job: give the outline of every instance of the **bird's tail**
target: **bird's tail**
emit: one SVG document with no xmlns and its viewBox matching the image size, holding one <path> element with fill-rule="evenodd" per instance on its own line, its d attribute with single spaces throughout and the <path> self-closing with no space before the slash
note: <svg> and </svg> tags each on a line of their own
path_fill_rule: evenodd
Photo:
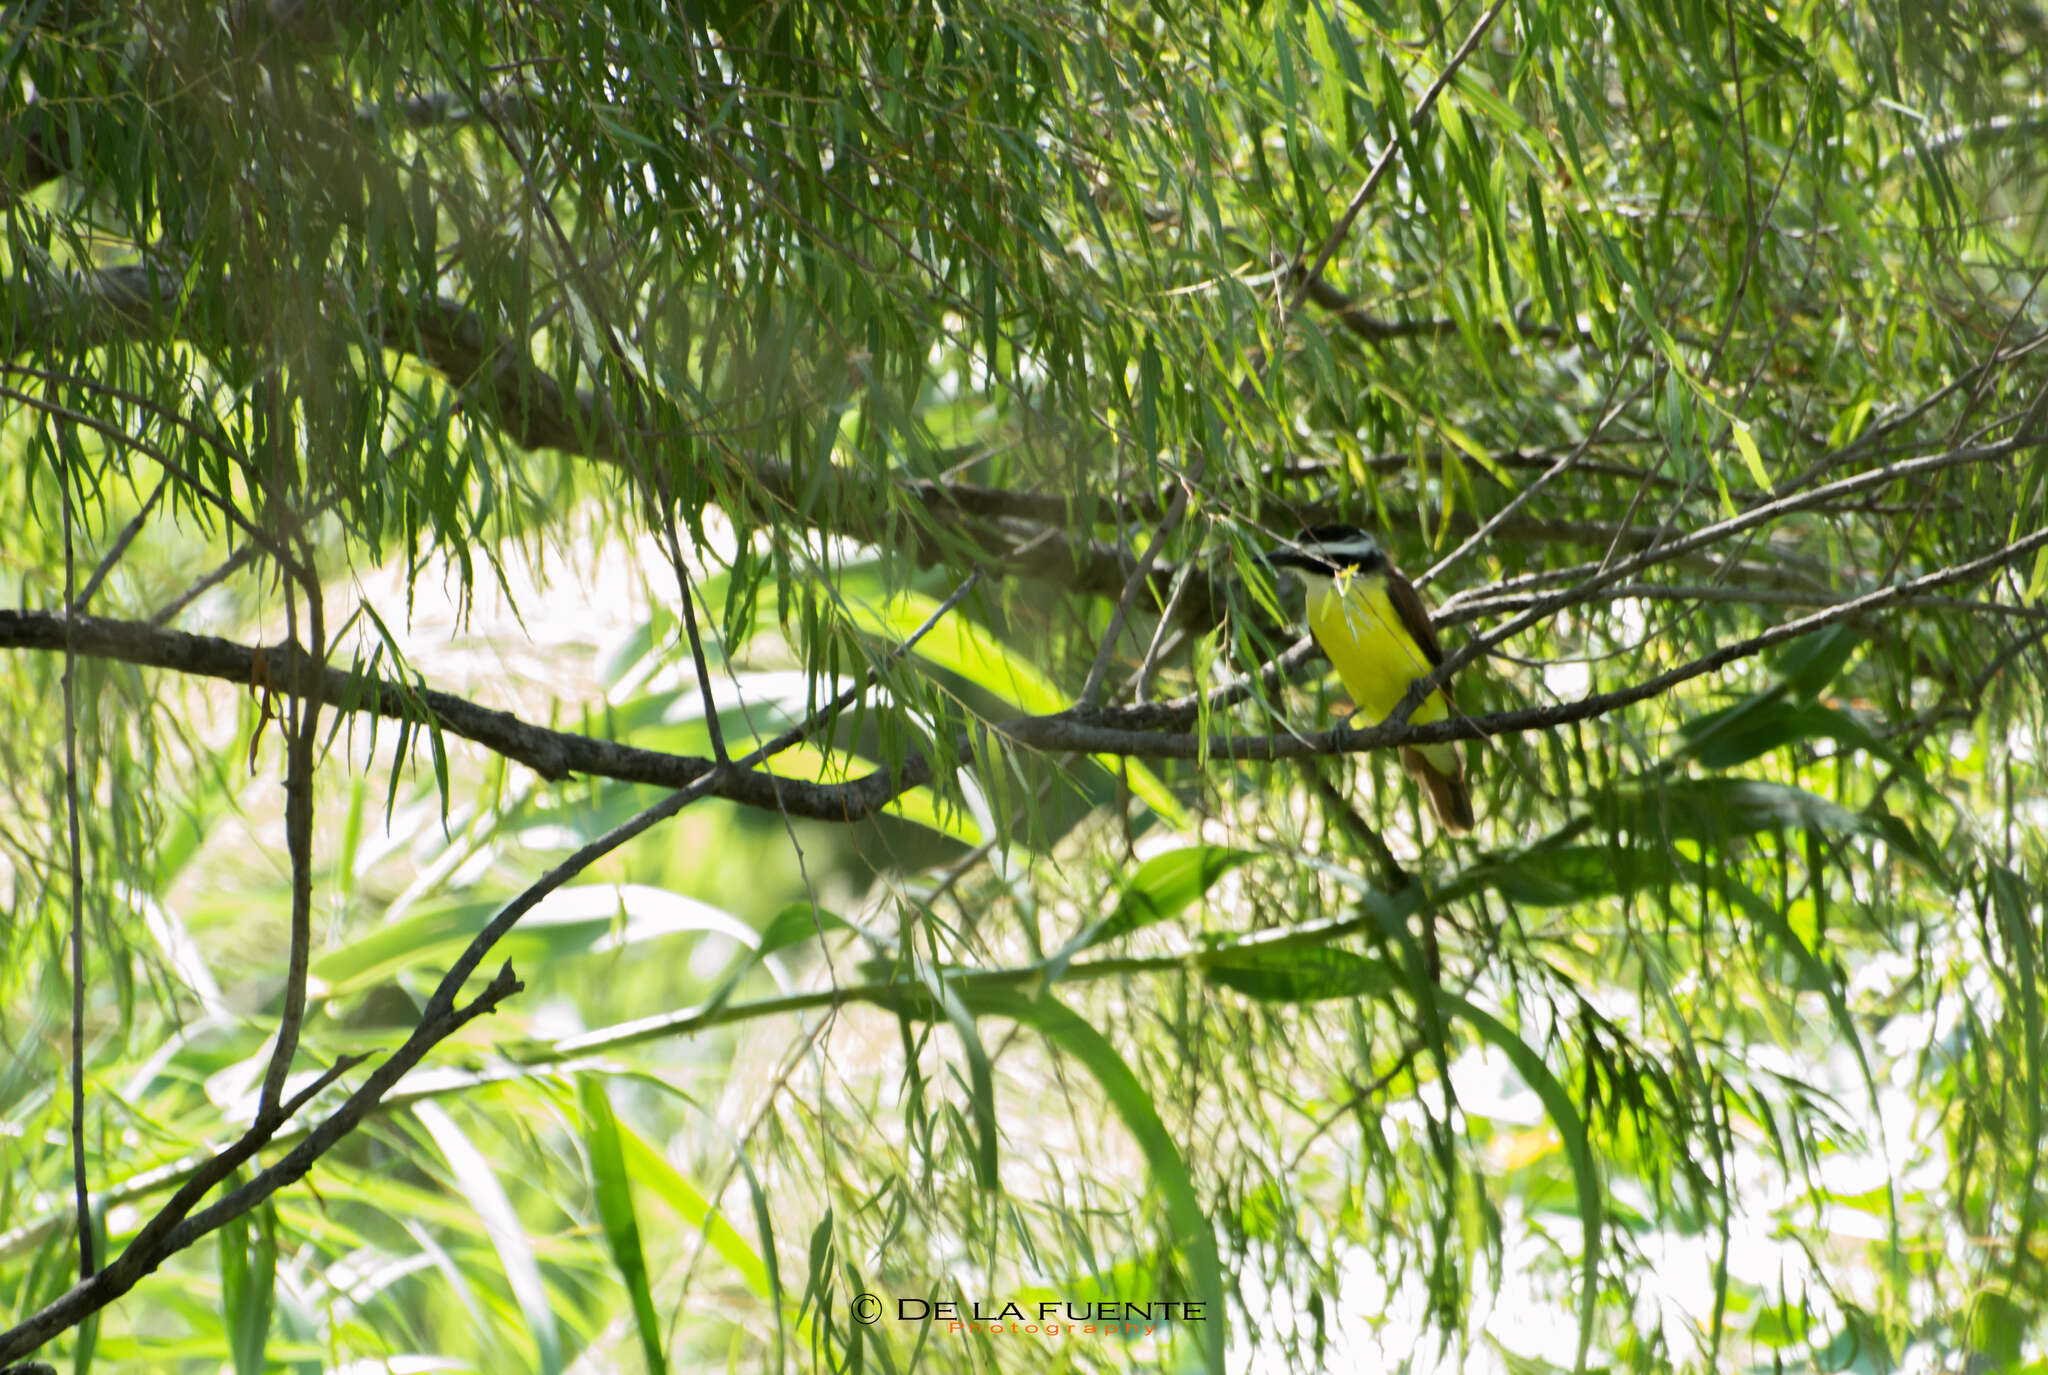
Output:
<svg viewBox="0 0 2048 1375">
<path fill-rule="evenodd" d="M 1422 787 L 1436 821 L 1448 833 L 1460 836 L 1470 831 L 1475 822 L 1470 793 L 1464 781 L 1462 759 L 1455 745 L 1428 746 L 1429 757 L 1416 747 L 1402 747 L 1399 752 L 1403 769 Z"/>
</svg>

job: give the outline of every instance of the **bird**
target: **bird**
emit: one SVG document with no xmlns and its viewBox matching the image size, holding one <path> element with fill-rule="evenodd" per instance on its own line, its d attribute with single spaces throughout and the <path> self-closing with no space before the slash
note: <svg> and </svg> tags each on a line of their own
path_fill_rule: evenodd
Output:
<svg viewBox="0 0 2048 1375">
<path fill-rule="evenodd" d="M 1376 724 L 1390 716 L 1413 684 L 1442 662 L 1445 656 L 1418 591 L 1395 567 L 1372 534 L 1350 525 L 1324 525 L 1262 555 L 1268 566 L 1293 572 L 1305 585 L 1308 628 L 1335 668 L 1357 707 L 1353 719 Z M 1459 745 L 1451 742 L 1400 747 L 1401 766 L 1421 788 L 1440 827 L 1454 836 L 1470 832 L 1475 820 Z M 1456 710 L 1446 682 L 1415 709 L 1409 719 L 1416 725 L 1445 719 Z"/>
</svg>

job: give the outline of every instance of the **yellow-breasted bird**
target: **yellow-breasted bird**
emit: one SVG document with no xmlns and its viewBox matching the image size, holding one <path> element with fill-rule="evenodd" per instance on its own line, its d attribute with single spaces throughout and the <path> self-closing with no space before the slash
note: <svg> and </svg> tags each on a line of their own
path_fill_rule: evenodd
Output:
<svg viewBox="0 0 2048 1375">
<path fill-rule="evenodd" d="M 1331 661 L 1364 722 L 1376 724 L 1386 719 L 1403 699 L 1412 683 L 1428 674 L 1445 657 L 1419 593 L 1394 567 L 1373 536 L 1353 526 L 1322 526 L 1308 531 L 1296 542 L 1265 554 L 1268 565 L 1293 571 L 1305 585 L 1308 628 Z M 1400 748 L 1402 767 L 1420 785 L 1439 824 L 1450 834 L 1464 834 L 1475 822 L 1460 749 L 1454 742 Z M 1447 682 L 1416 708 L 1409 719 L 1416 725 L 1445 719 L 1454 709 Z"/>
</svg>

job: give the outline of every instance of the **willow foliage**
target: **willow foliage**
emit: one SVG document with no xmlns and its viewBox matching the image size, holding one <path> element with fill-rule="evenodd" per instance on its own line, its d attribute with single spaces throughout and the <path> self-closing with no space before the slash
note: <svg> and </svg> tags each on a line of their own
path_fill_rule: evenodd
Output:
<svg viewBox="0 0 2048 1375">
<path fill-rule="evenodd" d="M 1672 0 L 1331 3 L 290 3 L 42 4 L 7 7 L 0 117 L 0 675 L 0 1368 L 35 1353 L 118 1369 L 804 1369 L 2027 1370 L 2044 1360 L 2043 639 L 2048 636 L 2048 233 L 2038 7 Z M 1257 551 L 1330 521 L 1371 527 L 1435 605 L 1464 717 L 1362 735 Z M 1439 835 L 1387 748 L 1464 739 L 1479 827 Z"/>
</svg>

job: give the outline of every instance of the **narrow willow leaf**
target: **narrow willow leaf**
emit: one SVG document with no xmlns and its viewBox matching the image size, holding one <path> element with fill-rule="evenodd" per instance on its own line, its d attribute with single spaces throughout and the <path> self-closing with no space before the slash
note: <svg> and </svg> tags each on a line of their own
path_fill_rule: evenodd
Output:
<svg viewBox="0 0 2048 1375">
<path fill-rule="evenodd" d="M 2045 593 L 2048 594 L 2048 546 L 2044 546 L 2036 555 L 2032 571 L 2027 584 L 2024 599 L 2031 606 L 2039 606 Z"/>
<path fill-rule="evenodd" d="M 976 1138 L 975 1168 L 977 1184 L 993 1194 L 1001 1188 L 998 1161 L 998 1132 L 991 1062 L 977 1030 L 974 1017 L 953 987 L 937 975 L 927 972 L 924 981 L 959 1038 L 969 1066 L 970 1103 Z"/>
<path fill-rule="evenodd" d="M 1793 960 L 1799 971 L 1798 988 L 1821 994 L 1828 1007 L 1839 1038 L 1852 1050 L 1874 1107 L 1878 1102 L 1876 1081 L 1862 1037 L 1846 1001 L 1841 971 L 1822 960 L 1791 924 L 1781 906 L 1764 898 L 1722 867 L 1682 862 L 1679 867 L 1693 883 L 1716 893 L 1758 927 Z"/>
<path fill-rule="evenodd" d="M 577 1079 L 578 1102 L 584 1125 L 584 1146 L 591 1166 L 593 1190 L 610 1254 L 631 1301 L 642 1352 L 650 1375 L 661 1375 L 667 1368 L 662 1326 L 654 1304 L 617 1120 L 602 1082 L 595 1074 L 582 1074 Z"/>
<path fill-rule="evenodd" d="M 1208 980 L 1262 1001 L 1309 1002 L 1342 997 L 1385 997 L 1402 984 L 1401 976 L 1382 962 L 1339 949 L 1313 946 L 1289 949 L 1241 950 L 1204 957 L 1199 964 Z"/>
<path fill-rule="evenodd" d="M 766 1302 L 773 1299 L 775 1291 L 766 1261 L 713 1205 L 703 1192 L 629 1125 L 617 1123 L 626 1174 L 664 1202 L 685 1224 L 703 1233 L 713 1251 L 732 1269 L 748 1290 Z"/>
<path fill-rule="evenodd" d="M 1174 917 L 1205 895 L 1225 874 L 1258 856 L 1253 852 L 1211 845 L 1197 845 L 1166 852 L 1146 860 L 1118 892 L 1116 904 L 1108 914 L 1084 926 L 1044 964 L 1043 984 L 1048 987 L 1060 980 L 1072 959 L 1082 951 Z"/>
<path fill-rule="evenodd" d="M 1794 691 L 1810 697 L 1817 696 L 1837 679 L 1864 639 L 1863 631 L 1853 626 L 1845 624 L 1827 628 L 1794 641 L 1772 658 L 1772 666 L 1777 675 Z"/>
<path fill-rule="evenodd" d="M 779 1373 L 787 1369 L 787 1335 L 785 1317 L 786 1298 L 781 1281 L 775 1243 L 772 1216 L 768 1198 L 745 1151 L 741 1150 L 735 1156 L 748 1186 L 756 1226 L 760 1241 L 759 1254 L 762 1259 L 768 1300 L 775 1316 L 774 1369 Z"/>
<path fill-rule="evenodd" d="M 260 1375 L 265 1367 L 267 1346 L 275 1300 L 277 1257 L 275 1209 L 267 1205 L 225 1223 L 218 1234 L 223 1316 L 235 1375 Z"/>
<path fill-rule="evenodd" d="M 1852 834 L 1871 829 L 1864 819 L 1836 803 L 1790 785 L 1744 778 L 1719 777 L 1676 781 L 1658 786 L 1616 790 L 1597 799 L 1597 809 L 1611 828 L 1715 842 L 1783 827 L 1812 827 L 1829 834 Z"/>
<path fill-rule="evenodd" d="M 2020 1097 L 2024 1119 L 2022 1140 L 2027 1143 L 2027 1159 L 2037 1168 L 2043 1156 L 2042 1140 L 2044 1079 L 2048 1079 L 2048 1044 L 2044 1044 L 2042 1011 L 2039 985 L 2040 933 L 2036 911 L 2041 905 L 2040 885 L 2029 885 L 2016 870 L 2000 863 L 1989 866 L 1987 885 L 2003 945 L 2014 956 L 2009 983 L 2021 1015 L 2019 1046 L 2027 1089 Z M 2039 1191 L 2028 1189 L 2013 1230 L 2017 1241 L 2024 1242 L 2035 1230 L 2040 1209 Z M 2025 1265 L 2016 1254 L 2010 1272 L 2017 1284 Z"/>
<path fill-rule="evenodd" d="M 1531 238 L 1539 277 L 1554 320 L 1560 328 L 1571 330 L 1574 324 L 1559 286 L 1559 278 L 1566 268 L 1553 252 L 1552 243 L 1544 213 L 1540 187 L 1535 172 L 1526 175 L 1525 196 L 1531 223 Z"/>
<path fill-rule="evenodd" d="M 1160 399 L 1163 383 L 1163 365 L 1156 341 L 1148 336 L 1140 353 L 1137 430 L 1140 450 L 1149 463 L 1158 453 Z"/>
<path fill-rule="evenodd" d="M 819 1312 L 823 1312 L 831 1280 L 832 1243 L 834 1234 L 832 1209 L 828 1206 L 823 1217 L 813 1229 L 809 1241 L 805 1287 L 798 1304 L 798 1321 L 805 1321 L 812 1311 L 813 1300 L 817 1300 Z"/>
<path fill-rule="evenodd" d="M 601 954 L 669 935 L 694 933 L 720 936 L 748 949 L 759 942 L 754 927 L 717 907 L 652 885 L 592 884 L 558 889 L 535 906 L 498 948 L 502 955 L 559 960 L 586 954 Z M 399 972 L 449 962 L 499 912 L 501 903 L 470 901 L 435 905 L 380 928 L 315 960 L 312 971 L 320 997 L 340 997 L 389 980 Z"/>
<path fill-rule="evenodd" d="M 1731 430 L 1734 440 L 1755 483 L 1767 493 L 1774 493 L 1775 489 L 1763 464 L 1760 452 L 1747 424 L 1731 418 Z"/>
<path fill-rule="evenodd" d="M 1202 898 L 1225 875 L 1259 856 L 1251 851 L 1207 844 L 1184 847 L 1159 854 L 1144 862 L 1119 891 L 1115 908 L 1093 933 L 1087 944 L 1093 945 L 1120 938 L 1142 928 L 1176 916 Z"/>
<path fill-rule="evenodd" d="M 1869 752 L 1919 776 L 1919 769 L 1894 752 L 1852 715 L 1818 703 L 1770 695 L 1686 722 L 1680 732 L 1687 737 L 1684 753 L 1709 769 L 1728 769 L 1785 746 L 1820 739 L 1832 740 L 1847 750 Z"/>
<path fill-rule="evenodd" d="M 1509 473 L 1488 450 L 1464 430 L 1446 420 L 1438 420 L 1437 427 L 1440 433 L 1458 449 L 1468 456 L 1506 489 L 1513 491 L 1517 485 Z"/>
<path fill-rule="evenodd" d="M 1485 871 L 1488 881 L 1504 896 L 1520 906 L 1536 908 L 1571 906 L 1612 896 L 1667 886 L 1672 872 L 1668 856 L 1655 847 L 1575 846 L 1568 845 L 1537 849 L 1496 862 Z"/>
<path fill-rule="evenodd" d="M 708 1012 L 724 1005 L 746 977 L 772 956 L 793 946 L 840 931 L 851 932 L 865 937 L 869 934 L 836 914 L 817 908 L 806 901 L 786 905 L 761 930 L 757 940 L 735 964 L 703 1005 L 702 1010 Z"/>
</svg>

